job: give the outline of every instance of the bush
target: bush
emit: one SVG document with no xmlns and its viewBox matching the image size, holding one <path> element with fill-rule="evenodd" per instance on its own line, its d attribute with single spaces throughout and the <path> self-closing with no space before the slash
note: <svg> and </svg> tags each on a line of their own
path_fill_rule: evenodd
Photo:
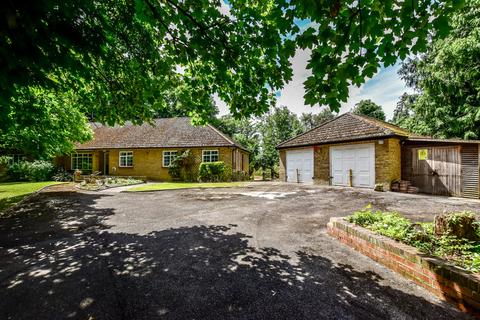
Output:
<svg viewBox="0 0 480 320">
<path fill-rule="evenodd" d="M 396 212 L 383 212 L 379 211 L 373 212 L 370 206 L 368 206 L 364 209 L 356 212 L 351 216 L 349 217 L 348 221 L 367 228 L 379 234 L 398 240 L 402 240 L 409 236 L 412 224 L 407 218 L 405 218 Z"/>
<path fill-rule="evenodd" d="M 52 176 L 52 180 L 54 181 L 63 182 L 73 181 L 73 175 L 65 170 L 64 168 L 59 168 L 56 173 Z"/>
<path fill-rule="evenodd" d="M 169 167 L 168 171 L 170 176 L 175 180 L 180 180 L 190 182 L 196 180 L 195 174 L 193 170 L 195 163 L 195 159 L 193 155 L 190 150 L 186 150 L 173 161 Z"/>
<path fill-rule="evenodd" d="M 53 164 L 49 161 L 37 160 L 32 162 L 25 161 L 21 161 L 17 163 L 10 164 L 7 168 L 7 175 L 12 179 L 18 181 L 46 181 L 51 180 L 53 174 L 55 169 Z"/>
<path fill-rule="evenodd" d="M 199 180 L 202 182 L 218 182 L 227 180 L 226 174 L 225 165 L 223 161 L 216 162 L 207 162 L 209 163 L 202 162 L 199 167 Z"/>
<path fill-rule="evenodd" d="M 480 241 L 475 241 L 449 234 L 435 234 L 435 227 L 433 223 L 415 223 L 395 212 L 390 212 L 372 211 L 370 205 L 364 209 L 356 212 L 352 215 L 347 217 L 347 221 L 351 222 L 366 228 L 374 232 L 411 245 L 423 252 L 446 259 L 469 271 L 480 272 Z M 475 214 L 470 212 L 459 212 L 446 214 L 446 221 L 453 225 L 464 221 L 464 218 L 475 218 Z M 480 228 L 478 223 L 473 223 L 474 232 L 480 233 Z"/>
<path fill-rule="evenodd" d="M 248 173 L 240 171 L 232 173 L 231 181 L 247 181 L 251 179 L 250 175 Z"/>
</svg>

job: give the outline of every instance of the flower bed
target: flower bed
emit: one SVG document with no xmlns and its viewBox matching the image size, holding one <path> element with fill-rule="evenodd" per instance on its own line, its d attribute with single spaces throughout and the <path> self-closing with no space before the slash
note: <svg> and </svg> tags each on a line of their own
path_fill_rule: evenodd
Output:
<svg viewBox="0 0 480 320">
<path fill-rule="evenodd" d="M 85 190 L 93 191 L 97 191 L 116 187 L 134 185 L 144 183 L 144 181 L 138 179 L 127 177 L 97 177 L 93 178 L 84 180 L 77 185 L 78 188 Z"/>
<path fill-rule="evenodd" d="M 328 233 L 345 244 L 418 284 L 441 298 L 455 303 L 461 310 L 471 312 L 479 316 L 480 304 L 480 275 L 467 270 L 456 265 L 451 261 L 430 255 L 417 248 L 398 241 L 347 221 L 352 220 L 352 216 L 342 218 L 332 218 L 327 226 Z M 393 234 L 399 234 L 403 233 L 403 229 L 400 225 Z M 355 221 L 359 221 L 357 215 Z"/>
<path fill-rule="evenodd" d="M 441 235 L 435 234 L 434 223 L 415 223 L 395 212 L 381 212 L 379 211 L 373 212 L 368 205 L 365 209 L 356 212 L 352 215 L 347 217 L 347 221 L 366 228 L 374 232 L 415 247 L 422 252 L 445 259 L 459 267 L 463 268 L 467 271 L 480 272 L 480 229 L 477 222 L 472 224 L 472 234 L 471 239 L 462 238 L 447 232 Z M 471 212 L 457 212 L 444 215 L 452 230 L 458 225 L 461 227 L 467 227 L 460 225 L 466 220 L 475 221 L 475 214 Z"/>
</svg>

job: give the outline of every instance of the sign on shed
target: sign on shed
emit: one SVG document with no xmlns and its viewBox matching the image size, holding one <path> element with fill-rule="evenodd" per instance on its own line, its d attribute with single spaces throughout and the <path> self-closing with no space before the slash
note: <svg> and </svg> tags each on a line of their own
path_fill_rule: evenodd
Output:
<svg viewBox="0 0 480 320">
<path fill-rule="evenodd" d="M 427 160 L 428 156 L 428 149 L 418 149 L 418 160 Z"/>
</svg>

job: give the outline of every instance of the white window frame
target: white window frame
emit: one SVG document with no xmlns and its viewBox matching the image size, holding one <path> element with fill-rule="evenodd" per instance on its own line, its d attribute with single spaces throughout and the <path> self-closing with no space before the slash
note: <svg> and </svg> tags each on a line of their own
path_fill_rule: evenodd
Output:
<svg viewBox="0 0 480 320">
<path fill-rule="evenodd" d="M 178 157 L 178 151 L 176 150 L 167 150 L 162 152 L 162 166 L 165 167 L 170 167 L 170 166 L 174 160 Z M 167 164 L 166 165 L 165 161 L 167 158 L 169 163 Z M 173 155 L 173 160 L 172 158 Z"/>
<path fill-rule="evenodd" d="M 26 156 L 23 154 L 10 154 L 6 156 L 9 157 L 8 162 L 9 165 L 15 164 L 26 160 Z"/>
<path fill-rule="evenodd" d="M 71 154 L 71 169 L 74 170 L 81 170 L 82 172 L 87 171 L 93 171 L 93 153 L 91 152 L 77 152 Z M 78 168 L 78 160 L 79 158 L 83 158 L 90 159 L 90 166 L 86 168 L 84 167 Z M 76 158 L 75 162 L 76 162 L 74 166 L 74 158 Z"/>
<path fill-rule="evenodd" d="M 219 153 L 218 149 L 211 149 L 207 150 L 202 150 L 202 162 L 205 162 L 207 163 L 220 161 Z M 217 159 L 216 160 L 212 160 L 212 152 L 215 152 L 216 154 Z M 206 161 L 206 160 L 208 156 L 208 160 Z"/>
<path fill-rule="evenodd" d="M 122 150 L 124 151 L 119 151 L 119 167 L 124 168 L 132 168 L 133 166 L 133 151 L 129 150 Z M 131 165 L 128 165 L 128 160 L 129 156 L 131 159 Z M 125 158 L 125 165 L 122 165 L 122 158 Z"/>
</svg>

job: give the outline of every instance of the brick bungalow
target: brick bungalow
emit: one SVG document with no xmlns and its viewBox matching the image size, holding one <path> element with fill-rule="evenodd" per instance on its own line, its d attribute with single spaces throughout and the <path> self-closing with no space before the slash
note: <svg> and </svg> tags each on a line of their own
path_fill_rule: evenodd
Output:
<svg viewBox="0 0 480 320">
<path fill-rule="evenodd" d="M 313 129 L 286 141 L 277 146 L 280 153 L 280 178 L 289 182 L 310 182 L 327 185 L 350 186 L 372 188 L 377 184 L 383 185 L 384 189 L 389 190 L 392 182 L 400 179 L 409 181 L 423 193 L 479 198 L 479 141 L 455 139 L 436 139 L 415 135 L 394 125 L 365 116 L 346 113 Z"/>
<path fill-rule="evenodd" d="M 180 153 L 188 149 L 193 153 L 196 163 L 196 169 L 201 162 L 223 161 L 234 172 L 240 172 L 249 173 L 249 153 L 246 149 L 211 125 L 201 126 L 192 126 L 190 118 L 182 118 L 174 118 L 156 119 L 153 125 L 145 123 L 141 125 L 135 125 L 128 123 L 123 126 L 110 127 L 95 123 L 91 124 L 94 134 L 94 139 L 85 143 L 76 145 L 75 151 L 70 155 L 57 158 L 56 163 L 68 170 L 80 169 L 84 173 L 99 172 L 104 175 L 131 176 L 142 176 L 152 180 L 167 181 L 171 180 L 168 169 L 173 159 Z"/>
</svg>

